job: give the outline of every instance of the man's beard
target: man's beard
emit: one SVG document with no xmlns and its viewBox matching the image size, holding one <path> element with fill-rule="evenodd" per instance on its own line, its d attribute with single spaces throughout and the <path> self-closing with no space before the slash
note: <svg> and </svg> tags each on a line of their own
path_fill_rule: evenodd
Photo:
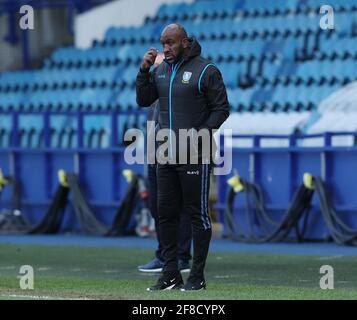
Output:
<svg viewBox="0 0 357 320">
<path fill-rule="evenodd" d="M 173 60 L 171 63 L 174 64 L 178 63 L 183 57 L 184 50 L 183 52 L 183 50 L 175 57 L 176 56 L 172 56 Z"/>
</svg>

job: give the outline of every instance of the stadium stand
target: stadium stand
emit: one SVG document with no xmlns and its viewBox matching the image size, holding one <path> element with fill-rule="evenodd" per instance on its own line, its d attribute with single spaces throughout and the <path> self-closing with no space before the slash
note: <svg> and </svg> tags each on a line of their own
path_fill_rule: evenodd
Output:
<svg viewBox="0 0 357 320">
<path fill-rule="evenodd" d="M 138 111 L 135 94 L 135 78 L 143 55 L 149 47 L 161 48 L 158 40 L 162 29 L 169 22 L 179 22 L 184 25 L 191 36 L 195 36 L 202 45 L 202 55 L 209 58 L 220 68 L 226 85 L 232 114 L 224 126 L 232 128 L 235 134 L 290 134 L 323 133 L 327 131 L 356 131 L 357 116 L 355 99 L 351 99 L 351 92 L 356 92 L 356 86 L 351 83 L 357 80 L 357 5 L 355 0 L 341 0 L 333 2 L 335 28 L 331 30 L 320 29 L 320 6 L 325 4 L 325 0 L 222 0 L 198 0 L 192 3 L 163 4 L 154 16 L 146 18 L 143 25 L 136 27 L 109 27 L 103 40 L 95 41 L 89 49 L 70 47 L 58 48 L 43 64 L 42 69 L 0 73 L 0 147 L 5 148 L 10 147 L 33 148 L 45 147 L 65 149 L 74 148 L 104 149 L 123 145 L 123 136 L 127 128 L 137 127 L 145 130 L 145 113 Z M 333 137 L 332 145 L 356 145 L 356 135 L 348 137 Z M 259 147 L 286 147 L 290 142 L 266 139 Z M 113 157 L 113 162 L 104 163 L 101 170 L 110 170 L 121 161 Z M 324 143 L 325 137 L 319 141 L 300 142 L 305 146 L 317 146 Z M 252 147 L 252 142 L 239 142 L 236 147 Z"/>
<path fill-rule="evenodd" d="M 147 19 L 142 27 L 112 27 L 107 30 L 104 41 L 95 43 L 87 50 L 71 47 L 57 49 L 41 70 L 9 72 L 0 75 L 0 111 L 29 111 L 33 112 L 52 111 L 60 112 L 128 110 L 136 109 L 134 85 L 138 65 L 145 50 L 151 46 L 159 47 L 158 38 L 163 26 L 170 21 L 179 21 L 201 42 L 204 56 L 208 57 L 220 67 L 227 87 L 232 111 L 243 113 L 269 113 L 269 120 L 275 117 L 278 124 L 281 113 L 304 113 L 316 110 L 320 102 L 339 88 L 356 79 L 357 62 L 356 37 L 356 6 L 354 1 L 339 1 L 335 9 L 336 30 L 320 30 L 318 9 L 324 1 L 264 1 L 246 1 L 226 0 L 222 1 L 197 1 L 192 4 L 183 3 L 162 5 L 155 16 Z M 41 136 L 41 124 L 35 122 L 31 128 L 21 125 L 21 136 Z M 85 126 L 85 130 L 98 132 L 107 131 L 104 120 L 97 127 Z M 52 130 L 57 132 L 66 131 L 59 121 Z M 24 144 L 32 142 L 33 138 L 21 139 Z M 9 126 L 5 117 L 3 131 Z M 297 129 L 292 124 L 290 133 Z M 254 123 L 253 119 L 252 128 L 257 128 Z M 61 143 L 57 146 L 67 147 Z"/>
</svg>

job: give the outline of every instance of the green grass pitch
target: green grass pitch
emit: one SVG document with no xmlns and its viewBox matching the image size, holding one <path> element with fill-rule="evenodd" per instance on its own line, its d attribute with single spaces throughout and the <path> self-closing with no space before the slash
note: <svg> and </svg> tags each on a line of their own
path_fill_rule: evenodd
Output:
<svg viewBox="0 0 357 320">
<path fill-rule="evenodd" d="M 154 293 L 145 291 L 147 287 L 156 282 L 158 275 L 138 272 L 137 265 L 147 262 L 152 257 L 153 251 L 146 249 L 94 248 L 70 246 L 41 246 L 0 244 L 0 299 L 164 299 L 215 299 L 357 299 L 357 257 L 348 257 L 338 256 L 332 257 L 257 253 L 209 253 L 206 270 L 207 290 L 196 292 L 167 291 Z M 21 264 L 34 266 L 34 290 L 21 290 L 19 286 L 19 272 Z M 334 290 L 322 290 L 319 285 L 320 279 L 323 275 L 319 273 L 320 267 L 327 264 L 334 268 Z M 185 280 L 188 274 L 183 274 Z"/>
</svg>

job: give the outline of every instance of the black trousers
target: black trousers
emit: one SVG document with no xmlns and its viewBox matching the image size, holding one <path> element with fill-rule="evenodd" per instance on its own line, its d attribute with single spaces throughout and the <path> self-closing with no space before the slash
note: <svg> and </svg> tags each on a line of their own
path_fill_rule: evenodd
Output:
<svg viewBox="0 0 357 320">
<path fill-rule="evenodd" d="M 148 167 L 149 193 L 149 204 L 151 213 L 155 221 L 155 226 L 157 237 L 158 243 L 158 247 L 155 253 L 156 258 L 164 262 L 164 259 L 162 253 L 163 246 L 162 245 L 159 227 L 158 211 L 158 207 L 157 172 L 157 164 L 149 164 Z M 178 250 L 177 254 L 179 260 L 189 261 L 192 257 L 191 256 L 191 248 L 192 236 L 191 219 L 190 215 L 186 212 L 182 212 L 180 218 L 178 236 Z"/>
<path fill-rule="evenodd" d="M 193 262 L 191 270 L 191 276 L 204 277 L 204 269 L 208 253 L 210 240 L 212 235 L 211 222 L 208 212 L 208 203 L 210 180 L 210 165 L 206 164 L 179 164 L 175 165 L 167 164 L 163 165 L 159 164 L 157 168 L 159 228 L 162 246 L 162 252 L 164 260 L 164 272 L 177 272 L 178 248 L 179 221 L 181 212 L 189 214 L 191 219 L 193 235 L 193 247 L 194 249 Z"/>
</svg>

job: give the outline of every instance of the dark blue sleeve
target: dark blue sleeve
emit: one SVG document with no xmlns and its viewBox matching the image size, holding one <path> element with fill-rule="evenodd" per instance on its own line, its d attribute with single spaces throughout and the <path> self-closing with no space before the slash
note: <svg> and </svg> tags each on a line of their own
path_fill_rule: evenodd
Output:
<svg viewBox="0 0 357 320">
<path fill-rule="evenodd" d="M 203 81 L 201 85 L 202 92 L 206 98 L 208 107 L 210 111 L 210 115 L 207 120 L 200 128 L 214 129 L 218 129 L 228 117 L 230 113 L 229 108 L 229 104 L 226 89 L 221 73 L 216 66 L 209 66 L 205 72 L 203 76 Z"/>
<path fill-rule="evenodd" d="M 150 72 L 143 72 L 140 70 L 137 75 L 136 82 L 136 98 L 137 104 L 141 107 L 148 107 L 158 99 L 158 94 L 156 86 L 154 79 L 155 79 L 155 74 L 156 68 L 154 71 Z"/>
</svg>

